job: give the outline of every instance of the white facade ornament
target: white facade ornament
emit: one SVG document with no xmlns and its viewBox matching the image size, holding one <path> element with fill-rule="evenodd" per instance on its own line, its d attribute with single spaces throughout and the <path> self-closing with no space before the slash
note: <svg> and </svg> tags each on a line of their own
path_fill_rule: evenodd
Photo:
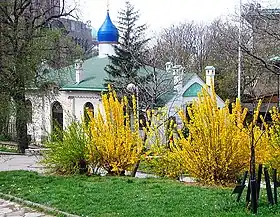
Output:
<svg viewBox="0 0 280 217">
<path fill-rule="evenodd" d="M 166 67 L 166 71 L 170 73 L 172 73 L 174 82 L 173 84 L 174 86 L 174 90 L 178 92 L 182 89 L 183 85 L 183 80 L 185 68 L 183 66 L 179 65 L 173 65 L 173 63 L 169 62 L 168 61 L 165 65 Z"/>
<path fill-rule="evenodd" d="M 183 80 L 185 68 L 182 66 L 180 65 L 176 65 L 172 67 L 174 82 L 174 90 L 176 90 L 178 92 L 182 89 L 183 85 Z"/>
</svg>

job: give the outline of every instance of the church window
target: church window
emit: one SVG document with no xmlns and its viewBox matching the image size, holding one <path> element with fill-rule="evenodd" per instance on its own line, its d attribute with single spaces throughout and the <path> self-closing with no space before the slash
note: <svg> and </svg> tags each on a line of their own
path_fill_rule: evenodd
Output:
<svg viewBox="0 0 280 217">
<path fill-rule="evenodd" d="M 190 110 L 192 106 L 192 104 L 188 104 L 187 103 L 185 112 L 186 118 L 187 119 L 185 120 L 190 121 L 189 109 Z"/>
<path fill-rule="evenodd" d="M 60 135 L 62 128 L 63 130 L 63 109 L 61 104 L 57 101 L 55 101 L 52 105 L 52 132 L 58 135 L 59 133 Z"/>
<path fill-rule="evenodd" d="M 93 118 L 94 116 L 94 107 L 92 103 L 88 102 L 84 105 L 84 119 L 87 124 L 90 120 L 91 115 Z"/>
<path fill-rule="evenodd" d="M 48 69 L 44 69 L 43 71 L 43 75 L 50 73 L 49 72 L 49 70 Z"/>
</svg>

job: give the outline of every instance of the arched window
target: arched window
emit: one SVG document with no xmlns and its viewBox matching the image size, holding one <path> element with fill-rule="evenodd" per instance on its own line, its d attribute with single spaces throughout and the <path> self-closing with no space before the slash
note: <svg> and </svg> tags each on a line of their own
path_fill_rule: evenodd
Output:
<svg viewBox="0 0 280 217">
<path fill-rule="evenodd" d="M 53 132 L 57 130 L 55 129 L 59 129 L 62 130 L 63 128 L 63 109 L 61 105 L 58 101 L 55 101 L 52 105 L 52 130 Z"/>
<path fill-rule="evenodd" d="M 30 100 L 28 100 L 30 99 L 26 100 L 25 105 L 26 113 L 26 117 L 27 123 L 32 123 L 32 104 Z"/>
<path fill-rule="evenodd" d="M 192 106 L 192 104 L 187 104 L 186 107 L 185 113 L 187 121 L 190 121 L 190 117 L 189 113 Z"/>
<path fill-rule="evenodd" d="M 142 111 L 139 111 L 139 129 L 142 130 L 143 130 L 144 127 L 147 127 L 146 113 Z"/>
<path fill-rule="evenodd" d="M 84 118 L 86 123 L 88 123 L 90 119 L 91 114 L 93 118 L 94 116 L 94 107 L 92 103 L 88 102 L 84 105 Z"/>
<path fill-rule="evenodd" d="M 183 97 L 197 97 L 199 92 L 201 92 L 202 88 L 203 87 L 199 84 L 195 82 L 196 83 L 194 83 L 183 93 Z"/>
</svg>

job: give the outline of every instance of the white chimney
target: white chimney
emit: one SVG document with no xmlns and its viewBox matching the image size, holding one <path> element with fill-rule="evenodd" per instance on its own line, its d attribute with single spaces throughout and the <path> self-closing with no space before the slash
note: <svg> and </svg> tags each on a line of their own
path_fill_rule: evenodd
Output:
<svg viewBox="0 0 280 217">
<path fill-rule="evenodd" d="M 206 66 L 205 71 L 206 69 L 206 85 L 210 87 L 212 86 L 210 85 L 214 85 L 215 69 L 215 67 L 213 66 Z"/>
<path fill-rule="evenodd" d="M 173 72 L 174 84 L 174 90 L 176 90 L 178 92 L 182 89 L 183 85 L 183 79 L 184 67 L 183 67 L 180 65 L 176 65 L 172 67 Z"/>
<path fill-rule="evenodd" d="M 83 61 L 80 59 L 79 59 L 75 61 L 75 66 L 76 78 L 76 82 L 77 84 L 81 82 L 82 81 L 83 69 Z"/>
</svg>

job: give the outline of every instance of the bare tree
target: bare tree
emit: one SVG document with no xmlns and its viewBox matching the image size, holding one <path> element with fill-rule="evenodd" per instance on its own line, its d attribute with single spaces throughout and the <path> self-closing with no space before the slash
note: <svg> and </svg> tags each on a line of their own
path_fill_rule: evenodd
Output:
<svg viewBox="0 0 280 217">
<path fill-rule="evenodd" d="M 158 57 L 156 63 L 156 67 L 163 66 L 166 61 L 172 61 L 185 67 L 187 72 L 196 72 L 204 79 L 204 67 L 207 65 L 215 65 L 217 74 L 215 85 L 217 93 L 223 98 L 235 99 L 237 94 L 237 78 L 238 56 L 238 48 L 239 44 L 238 39 L 239 30 L 238 23 L 229 16 L 228 19 L 218 19 L 207 25 L 199 25 L 192 22 L 179 24 L 166 29 L 157 37 L 155 45 L 151 52 L 156 52 Z M 242 78 L 242 98 L 248 95 L 254 97 L 262 92 L 261 87 L 265 86 L 272 80 L 276 78 L 271 74 L 267 73 L 268 69 L 265 70 L 262 62 L 265 58 L 255 59 L 261 55 L 254 57 L 257 52 L 252 53 L 253 39 L 252 29 L 250 25 L 243 25 L 242 38 L 243 59 L 242 64 L 243 69 Z M 271 52 L 271 46 L 258 46 L 261 44 L 255 43 L 253 48 L 261 47 L 258 52 L 263 56 L 267 56 L 268 51 Z M 273 41 L 266 39 L 266 45 L 270 45 Z M 275 70 L 275 68 L 270 67 L 270 70 Z M 266 61 L 267 67 L 270 63 Z"/>
<path fill-rule="evenodd" d="M 50 57 L 51 45 L 56 37 L 49 27 L 50 22 L 61 17 L 69 16 L 73 13 L 74 9 L 66 10 L 65 0 L 59 1 L 10 0 L 4 0 L 0 2 L 0 33 L 1 37 L 0 58 L 1 72 L 0 76 L 1 80 L 6 82 L 1 82 L 1 91 L 6 93 L 12 98 L 15 105 L 17 138 L 19 146 L 19 150 L 23 153 L 28 146 L 27 129 L 27 121 L 25 115 L 26 110 L 25 99 L 26 89 L 33 86 L 38 75 L 37 70 L 42 61 Z"/>
<path fill-rule="evenodd" d="M 153 50 L 158 53 L 160 57 L 157 61 L 158 62 L 152 61 L 157 64 L 157 67 L 162 67 L 165 63 L 170 61 L 176 64 L 180 64 L 190 68 L 191 70 L 191 66 L 195 61 L 195 56 L 201 55 L 199 48 L 201 47 L 201 43 L 203 35 L 201 33 L 205 30 L 201 27 L 193 22 L 188 23 L 187 22 L 176 25 L 173 25 L 170 27 L 163 30 L 156 38 L 156 42 Z"/>
<path fill-rule="evenodd" d="M 154 47 L 151 51 L 157 54 L 156 66 L 161 66 L 168 61 L 183 65 L 186 69 L 186 72 L 194 72 L 199 74 L 204 79 L 204 67 L 207 65 L 214 65 L 217 69 L 217 74 L 216 85 L 217 91 L 223 98 L 235 98 L 236 88 L 234 85 L 233 79 L 235 79 L 235 72 L 237 64 L 237 51 L 238 45 L 236 41 L 230 39 L 229 35 L 238 32 L 238 29 L 234 26 L 224 21 L 217 20 L 208 25 L 199 25 L 192 22 L 190 23 L 182 23 L 164 30 L 159 36 Z M 154 56 L 150 54 L 149 56 Z"/>
<path fill-rule="evenodd" d="M 278 89 L 276 80 L 280 72 L 278 65 L 271 59 L 280 55 L 278 48 L 280 44 L 280 30 L 279 26 L 280 16 L 280 9 L 272 9 L 262 8 L 260 4 L 251 3 L 243 5 L 242 14 L 243 20 L 242 29 L 243 35 L 245 31 L 250 40 L 242 40 L 240 45 L 244 56 L 252 62 L 247 69 L 245 66 L 244 70 L 247 75 L 242 82 L 246 83 L 251 82 L 251 90 L 249 94 L 257 98 L 257 96 L 261 95 L 274 93 Z M 248 73 L 248 68 L 251 68 L 251 73 Z"/>
</svg>

